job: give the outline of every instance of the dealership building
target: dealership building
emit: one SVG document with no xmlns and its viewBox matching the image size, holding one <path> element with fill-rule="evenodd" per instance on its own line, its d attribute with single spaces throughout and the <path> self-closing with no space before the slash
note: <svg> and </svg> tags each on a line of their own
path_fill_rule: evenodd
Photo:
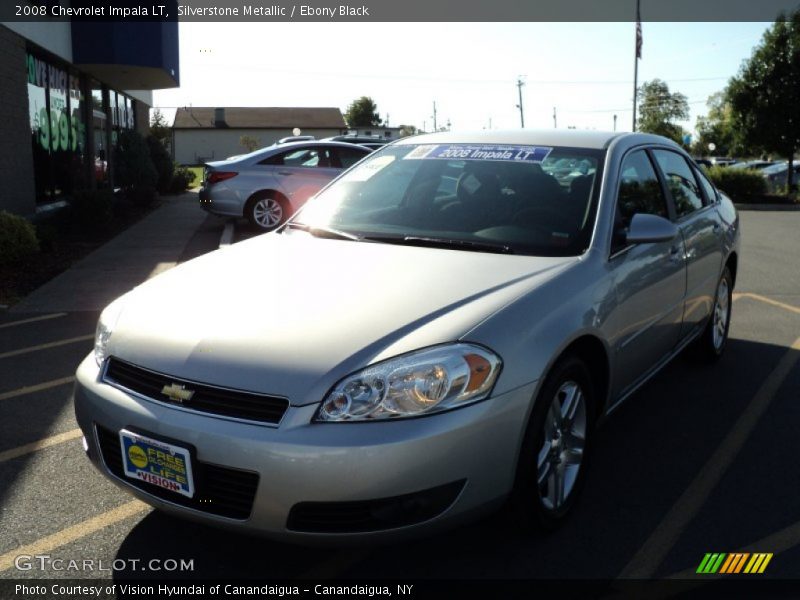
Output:
<svg viewBox="0 0 800 600">
<path fill-rule="evenodd" d="M 74 191 L 114 186 L 114 146 L 121 131 L 132 128 L 146 134 L 149 126 L 149 110 L 152 104 L 152 90 L 179 86 L 178 22 L 85 22 L 51 19 L 45 21 L 0 23 L 0 101 L 5 115 L 0 123 L 0 178 L 4 183 L 0 201 L 0 210 L 31 216 L 64 203 Z"/>
</svg>

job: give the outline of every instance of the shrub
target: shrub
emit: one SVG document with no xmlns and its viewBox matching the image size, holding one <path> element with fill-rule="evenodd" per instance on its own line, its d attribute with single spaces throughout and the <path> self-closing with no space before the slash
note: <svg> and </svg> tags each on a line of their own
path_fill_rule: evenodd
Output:
<svg viewBox="0 0 800 600">
<path fill-rule="evenodd" d="M 158 173 L 150 156 L 150 152 L 146 141 L 138 132 L 131 130 L 125 130 L 120 132 L 116 149 L 116 166 L 115 181 L 124 190 L 126 197 L 134 203 L 144 207 L 149 206 L 155 198 L 156 188 L 158 181 Z"/>
<path fill-rule="evenodd" d="M 4 211 L 0 211 L 0 266 L 11 266 L 22 262 L 38 252 L 39 247 L 34 226 L 24 218 Z"/>
<path fill-rule="evenodd" d="M 173 179 L 174 169 L 174 164 L 169 153 L 160 140 L 151 134 L 146 139 L 151 160 L 157 172 L 157 186 L 158 191 L 163 193 L 169 191 Z"/>
<path fill-rule="evenodd" d="M 111 223 L 113 216 L 113 193 L 107 189 L 85 190 L 73 193 L 70 202 L 70 215 L 73 226 L 78 230 L 85 233 L 96 234 L 103 232 Z"/>
<path fill-rule="evenodd" d="M 196 178 L 196 173 L 183 166 L 176 166 L 172 179 L 170 187 L 170 192 L 173 193 L 178 194 L 183 192 L 190 187 Z"/>
<path fill-rule="evenodd" d="M 709 177 L 716 187 L 725 193 L 733 200 L 737 202 L 743 202 L 753 196 L 763 195 L 767 188 L 765 179 L 761 173 L 757 170 L 751 169 L 736 169 L 728 167 L 714 166 L 706 170 Z"/>
</svg>

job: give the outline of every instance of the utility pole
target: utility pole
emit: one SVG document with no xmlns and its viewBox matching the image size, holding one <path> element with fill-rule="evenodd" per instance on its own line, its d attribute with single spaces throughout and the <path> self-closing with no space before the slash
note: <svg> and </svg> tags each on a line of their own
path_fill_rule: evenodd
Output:
<svg viewBox="0 0 800 600">
<path fill-rule="evenodd" d="M 640 10 L 640 0 L 637 0 L 636 7 L 636 30 L 635 47 L 634 70 L 633 99 L 633 108 L 632 131 L 636 132 L 636 127 L 637 99 L 638 93 L 638 62 L 641 57 L 642 51 L 642 32 Z"/>
<path fill-rule="evenodd" d="M 617 118 L 618 118 L 616 114 L 614 114 L 613 117 L 613 131 L 616 132 L 617 124 Z"/>
<path fill-rule="evenodd" d="M 557 128 L 557 114 L 556 107 L 554 107 L 553 110 L 553 114 L 554 128 Z"/>
<path fill-rule="evenodd" d="M 518 106 L 520 113 L 521 128 L 524 128 L 524 117 L 522 95 L 522 87 L 525 83 L 519 77 L 517 83 L 519 98 L 519 102 Z"/>
<path fill-rule="evenodd" d="M 436 103 L 434 100 L 433 105 L 433 117 L 432 115 L 433 121 L 433 128 L 434 132 L 438 131 L 437 126 L 437 114 Z"/>
</svg>

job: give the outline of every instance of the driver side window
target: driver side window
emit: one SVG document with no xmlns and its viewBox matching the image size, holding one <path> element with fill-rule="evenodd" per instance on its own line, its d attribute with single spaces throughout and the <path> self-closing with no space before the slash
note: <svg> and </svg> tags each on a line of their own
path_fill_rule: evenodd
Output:
<svg viewBox="0 0 800 600">
<path fill-rule="evenodd" d="M 616 211 L 616 220 L 612 253 L 621 250 L 624 246 L 624 235 L 634 215 L 638 213 L 650 214 L 668 218 L 667 204 L 654 168 L 645 150 L 639 150 L 627 155 L 622 164 Z"/>
</svg>

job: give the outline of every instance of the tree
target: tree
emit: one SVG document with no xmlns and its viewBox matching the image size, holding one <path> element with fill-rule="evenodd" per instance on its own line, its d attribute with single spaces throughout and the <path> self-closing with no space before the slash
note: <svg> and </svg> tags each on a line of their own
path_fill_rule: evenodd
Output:
<svg viewBox="0 0 800 600">
<path fill-rule="evenodd" d="M 171 139 L 171 129 L 167 122 L 165 117 L 159 108 L 155 108 L 151 116 L 150 125 L 150 135 L 157 139 L 165 149 L 169 150 Z"/>
<path fill-rule="evenodd" d="M 402 123 L 399 127 L 399 137 L 411 136 L 417 134 L 418 132 L 417 128 L 413 125 L 402 125 Z"/>
<path fill-rule="evenodd" d="M 692 149 L 696 155 L 706 155 L 709 151 L 708 147 L 712 142 L 715 147 L 714 153 L 723 156 L 754 155 L 754 149 L 744 147 L 738 130 L 735 126 L 733 120 L 733 109 L 726 95 L 726 91 L 720 91 L 710 96 L 707 101 L 708 111 L 706 116 L 698 117 L 696 123 L 697 136 Z"/>
<path fill-rule="evenodd" d="M 747 145 L 788 158 L 789 163 L 787 173 L 787 191 L 793 190 L 793 156 L 800 147 L 800 87 L 800 9 L 788 16 L 781 16 L 764 34 L 760 43 L 753 51 L 751 58 L 744 62 L 738 74 L 729 81 L 727 95 L 732 107 L 733 122 Z"/>
<path fill-rule="evenodd" d="M 242 135 L 239 140 L 240 145 L 245 148 L 248 153 L 255 151 L 260 145 L 260 139 L 249 135 Z"/>
<path fill-rule="evenodd" d="M 348 126 L 352 128 L 359 127 L 380 126 L 382 121 L 377 111 L 377 106 L 371 98 L 366 96 L 362 96 L 350 104 L 345 114 L 345 119 Z"/>
<path fill-rule="evenodd" d="M 684 130 L 675 121 L 687 120 L 689 116 L 689 110 L 686 96 L 679 92 L 670 93 L 667 83 L 658 78 L 643 84 L 638 91 L 639 111 L 638 130 L 659 135 L 670 138 L 680 144 L 683 142 Z"/>
</svg>

